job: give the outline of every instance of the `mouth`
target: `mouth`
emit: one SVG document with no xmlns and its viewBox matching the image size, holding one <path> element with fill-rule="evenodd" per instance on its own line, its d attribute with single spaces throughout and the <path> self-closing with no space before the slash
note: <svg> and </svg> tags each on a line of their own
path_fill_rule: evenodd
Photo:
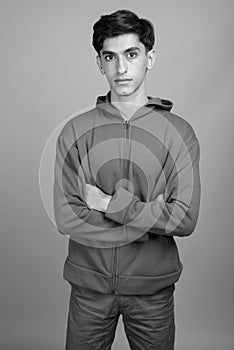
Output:
<svg viewBox="0 0 234 350">
<path fill-rule="evenodd" d="M 128 83 L 133 80 L 131 79 L 116 79 L 114 81 L 116 84 L 123 85 Z"/>
</svg>

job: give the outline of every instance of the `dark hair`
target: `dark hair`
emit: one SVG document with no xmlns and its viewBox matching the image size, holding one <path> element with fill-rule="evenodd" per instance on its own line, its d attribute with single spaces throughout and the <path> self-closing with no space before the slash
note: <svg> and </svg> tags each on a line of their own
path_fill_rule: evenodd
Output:
<svg viewBox="0 0 234 350">
<path fill-rule="evenodd" d="M 94 24 L 93 29 L 93 45 L 98 54 L 100 55 L 100 51 L 102 50 L 104 39 L 114 37 L 122 34 L 126 34 L 133 33 L 138 35 L 139 41 L 143 43 L 147 51 L 152 50 L 155 40 L 154 28 L 152 24 L 149 20 L 143 18 L 139 18 L 136 14 L 128 10 L 119 10 L 109 15 L 105 15 L 101 16 L 99 20 Z"/>
</svg>

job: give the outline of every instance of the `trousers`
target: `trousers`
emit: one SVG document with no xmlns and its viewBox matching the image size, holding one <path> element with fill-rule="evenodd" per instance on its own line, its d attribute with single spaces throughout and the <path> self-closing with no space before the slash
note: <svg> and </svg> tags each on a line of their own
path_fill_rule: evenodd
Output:
<svg viewBox="0 0 234 350">
<path fill-rule="evenodd" d="M 122 315 L 125 333 L 131 350 L 174 350 L 175 331 L 174 312 L 174 284 L 152 295 L 125 295 L 103 294 L 90 290 L 71 285 L 71 290 L 68 315 L 66 342 L 66 350 L 110 350 L 114 339 L 119 316 Z"/>
</svg>

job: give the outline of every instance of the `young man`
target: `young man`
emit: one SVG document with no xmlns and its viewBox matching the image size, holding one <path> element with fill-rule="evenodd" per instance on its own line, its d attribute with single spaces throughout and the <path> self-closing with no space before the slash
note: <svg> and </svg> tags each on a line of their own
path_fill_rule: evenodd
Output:
<svg viewBox="0 0 234 350">
<path fill-rule="evenodd" d="M 146 92 L 146 77 L 155 62 L 154 41 L 154 29 L 150 22 L 129 11 L 121 10 L 103 17 L 94 25 L 93 44 L 97 52 L 97 63 L 101 73 L 106 76 L 110 89 L 107 95 L 99 97 L 95 108 L 68 121 L 58 138 L 56 152 L 54 194 L 54 206 L 56 222 L 60 232 L 69 236 L 69 250 L 64 269 L 64 277 L 71 285 L 71 293 L 68 320 L 66 350 L 111 349 L 119 315 L 122 314 L 127 339 L 132 350 L 174 350 L 175 329 L 173 300 L 175 284 L 181 275 L 182 268 L 174 236 L 189 236 L 193 231 L 198 217 L 200 194 L 199 163 L 199 144 L 192 127 L 183 119 L 169 112 L 173 106 L 170 101 L 149 97 Z"/>
</svg>

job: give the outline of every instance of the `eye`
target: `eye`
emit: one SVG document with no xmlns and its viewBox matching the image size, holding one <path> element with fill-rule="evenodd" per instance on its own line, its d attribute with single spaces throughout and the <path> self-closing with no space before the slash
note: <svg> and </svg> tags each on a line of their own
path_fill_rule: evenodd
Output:
<svg viewBox="0 0 234 350">
<path fill-rule="evenodd" d="M 129 52 L 128 55 L 128 57 L 132 59 L 137 57 L 137 52 L 131 51 L 133 52 Z"/>
<path fill-rule="evenodd" d="M 108 62 L 113 60 L 114 59 L 114 55 L 109 54 L 104 57 L 107 62 L 108 60 Z"/>
</svg>

